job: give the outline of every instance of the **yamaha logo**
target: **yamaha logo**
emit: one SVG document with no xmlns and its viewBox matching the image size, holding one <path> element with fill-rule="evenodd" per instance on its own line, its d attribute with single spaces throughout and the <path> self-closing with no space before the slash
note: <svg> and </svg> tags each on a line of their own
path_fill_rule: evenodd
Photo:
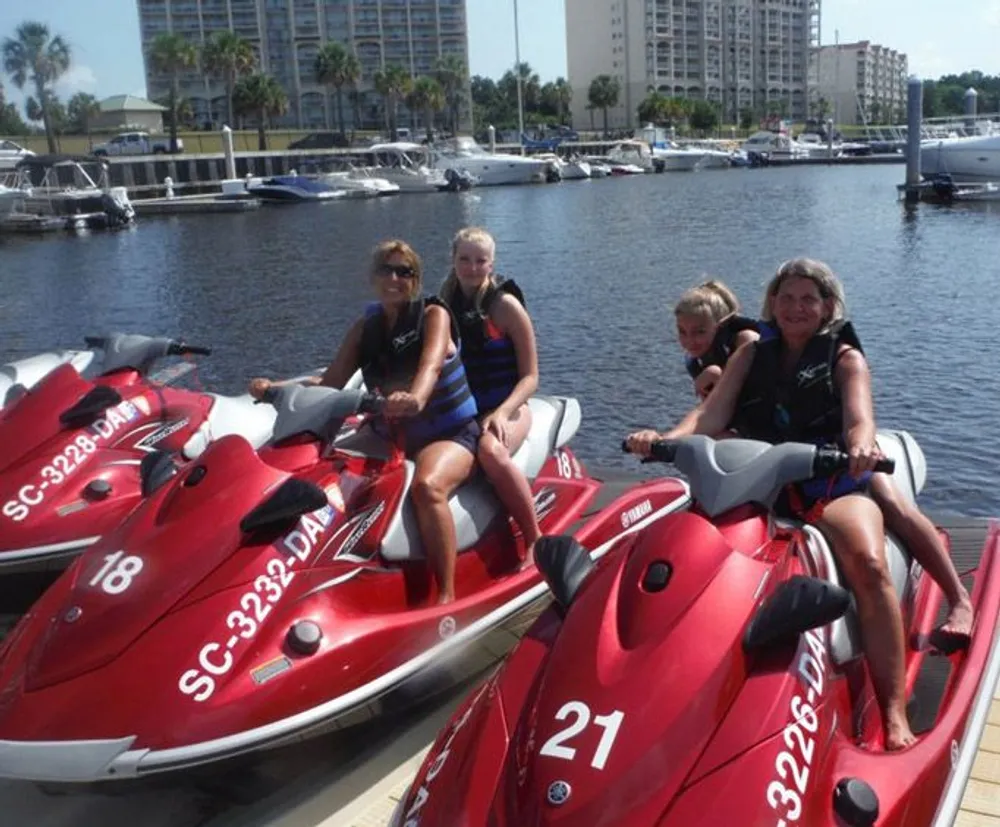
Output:
<svg viewBox="0 0 1000 827">
<path fill-rule="evenodd" d="M 442 618 L 439 624 L 438 631 L 439 636 L 442 640 L 446 640 L 453 636 L 457 627 L 454 617 L 449 615 Z"/>
<path fill-rule="evenodd" d="M 560 806 L 568 800 L 571 794 L 571 787 L 568 782 L 559 780 L 552 783 L 549 787 L 547 793 L 547 800 L 550 805 L 555 806 Z"/>
</svg>

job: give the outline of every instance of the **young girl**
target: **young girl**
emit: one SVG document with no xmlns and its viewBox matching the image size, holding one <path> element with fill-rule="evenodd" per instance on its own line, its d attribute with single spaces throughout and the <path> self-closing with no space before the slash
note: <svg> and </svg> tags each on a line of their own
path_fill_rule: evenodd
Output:
<svg viewBox="0 0 1000 827">
<path fill-rule="evenodd" d="M 461 353 L 469 383 L 478 407 L 482 432 L 477 454 L 479 464 L 494 487 L 499 498 L 521 530 L 525 546 L 525 566 L 533 560 L 533 545 L 540 535 L 536 519 L 534 501 L 528 481 L 511 459 L 526 437 L 532 422 L 527 402 L 538 386 L 538 361 L 533 327 L 520 290 L 513 281 L 498 279 L 494 272 L 495 241 L 484 229 L 472 227 L 461 230 L 454 238 L 452 249 L 452 269 L 442 286 L 440 296 L 452 309 L 460 330 Z"/>
<path fill-rule="evenodd" d="M 710 280 L 686 291 L 675 306 L 675 315 L 679 343 L 686 354 L 686 368 L 693 379 L 697 395 L 704 399 L 719 380 L 729 356 L 744 344 L 758 339 L 757 323 L 753 320 L 739 315 L 740 305 L 733 292 L 720 281 Z"/>
</svg>

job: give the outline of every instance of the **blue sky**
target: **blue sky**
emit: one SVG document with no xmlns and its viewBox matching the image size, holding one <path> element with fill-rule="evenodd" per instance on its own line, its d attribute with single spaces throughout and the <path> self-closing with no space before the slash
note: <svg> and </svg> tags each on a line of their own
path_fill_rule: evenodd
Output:
<svg viewBox="0 0 1000 827">
<path fill-rule="evenodd" d="M 989 74 L 1000 74 L 1000 0 L 952 0 L 945 5 L 938 0 L 823 0 L 823 42 L 832 43 L 837 30 L 841 43 L 865 38 L 908 53 L 913 73 L 929 78 L 976 67 Z M 57 89 L 64 98 L 77 91 L 86 91 L 100 98 L 119 93 L 144 94 L 136 0 L 0 0 L 0 38 L 11 35 L 17 24 L 27 18 L 44 22 L 67 39 L 73 51 L 73 65 Z M 566 73 L 566 49 L 564 23 L 565 3 L 574 0 L 519 0 L 522 60 L 529 62 L 545 81 Z M 514 61 L 513 0 L 467 0 L 470 32 L 470 61 L 472 73 L 499 77 Z M 5 75 L 3 81 L 9 100 L 21 99 Z"/>
</svg>

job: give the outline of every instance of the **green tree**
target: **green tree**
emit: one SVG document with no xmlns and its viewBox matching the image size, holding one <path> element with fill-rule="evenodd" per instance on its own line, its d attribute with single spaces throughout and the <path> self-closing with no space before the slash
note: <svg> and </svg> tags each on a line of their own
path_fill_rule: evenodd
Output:
<svg viewBox="0 0 1000 827">
<path fill-rule="evenodd" d="M 56 80 L 68 70 L 70 62 L 70 48 L 61 36 L 50 37 L 48 26 L 34 21 L 27 21 L 20 24 L 16 30 L 14 38 L 7 38 L 2 46 L 3 66 L 17 88 L 22 90 L 29 81 L 34 85 L 35 99 L 39 102 L 41 119 L 44 125 L 49 151 L 53 154 L 56 150 L 55 132 L 48 103 L 53 100 L 51 89 Z"/>
<path fill-rule="evenodd" d="M 420 77 L 414 82 L 412 90 L 407 99 L 407 105 L 411 112 L 423 112 L 425 126 L 427 131 L 428 138 L 432 138 L 435 113 L 444 110 L 447 103 L 444 90 L 436 79 L 431 77 Z"/>
<path fill-rule="evenodd" d="M 239 80 L 234 90 L 233 102 L 236 115 L 252 115 L 257 118 L 258 138 L 258 149 L 264 152 L 267 148 L 266 128 L 270 118 L 284 114 L 288 108 L 288 100 L 285 91 L 273 77 L 257 71 Z"/>
<path fill-rule="evenodd" d="M 610 75 L 602 74 L 593 79 L 588 90 L 588 101 L 593 108 L 603 110 L 603 128 L 604 136 L 607 137 L 608 131 L 608 109 L 618 105 L 621 89 L 620 81 Z"/>
<path fill-rule="evenodd" d="M 86 135 L 90 144 L 91 127 L 100 113 L 100 106 L 95 97 L 83 92 L 77 92 L 69 101 L 67 105 L 67 115 L 70 127 L 74 133 Z"/>
<path fill-rule="evenodd" d="M 748 131 L 752 129 L 755 119 L 755 114 L 752 107 L 743 107 L 739 113 L 739 125 L 741 130 Z"/>
<path fill-rule="evenodd" d="M 697 100 L 692 103 L 690 112 L 688 117 L 691 127 L 704 133 L 714 130 L 717 126 L 719 122 L 719 117 L 717 109 L 712 103 L 704 100 Z"/>
<path fill-rule="evenodd" d="M 235 115 L 233 103 L 234 90 L 239 78 L 253 71 L 256 65 L 256 55 L 250 42 L 231 31 L 216 31 L 203 46 L 201 56 L 202 65 L 205 71 L 222 78 L 225 85 L 227 104 L 227 123 L 231 128 L 235 128 Z"/>
<path fill-rule="evenodd" d="M 449 128 L 453 134 L 457 135 L 461 116 L 462 102 L 465 96 L 467 77 L 466 65 L 458 55 L 446 55 L 438 60 L 435 69 L 435 78 L 443 89 L 447 106 L 450 116 Z"/>
<path fill-rule="evenodd" d="M 638 120 L 642 123 L 651 123 L 655 125 L 660 125 L 666 118 L 665 114 L 668 102 L 667 98 L 659 92 L 651 90 L 639 105 L 637 111 Z"/>
<path fill-rule="evenodd" d="M 333 87 L 336 92 L 336 99 L 338 127 L 341 135 L 345 134 L 343 110 L 343 87 L 351 88 L 356 85 L 362 74 L 360 60 L 340 42 L 328 42 L 321 48 L 316 57 L 314 67 L 317 82 L 328 87 Z"/>
<path fill-rule="evenodd" d="M 384 98 L 390 136 L 392 141 L 396 141 L 398 137 L 397 127 L 398 111 L 398 105 L 400 101 L 405 99 L 412 88 L 413 80 L 408 71 L 403 66 L 392 64 L 375 73 L 374 82 L 375 90 Z"/>
<path fill-rule="evenodd" d="M 197 66 L 198 52 L 194 45 L 181 35 L 174 33 L 166 33 L 157 36 L 151 45 L 149 58 L 154 70 L 170 76 L 170 85 L 168 106 L 170 129 L 170 153 L 177 153 L 177 132 L 179 117 L 178 107 L 180 100 L 180 75 L 185 71 Z"/>
</svg>

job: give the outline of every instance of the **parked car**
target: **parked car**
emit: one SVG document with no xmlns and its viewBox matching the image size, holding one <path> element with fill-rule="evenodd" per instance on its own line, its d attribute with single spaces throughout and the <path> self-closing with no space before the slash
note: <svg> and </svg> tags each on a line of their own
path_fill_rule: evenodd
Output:
<svg viewBox="0 0 1000 827">
<path fill-rule="evenodd" d="M 170 141 L 169 137 L 153 139 L 147 132 L 128 132 L 117 135 L 108 142 L 95 145 L 92 151 L 94 155 L 101 156 L 146 155 L 165 154 L 170 152 Z M 183 152 L 183 141 L 177 138 L 177 152 Z"/>
<path fill-rule="evenodd" d="M 346 136 L 339 133 L 331 132 L 319 132 L 309 134 L 302 138 L 290 143 L 287 149 L 298 150 L 342 148 L 346 148 L 350 146 L 350 141 Z"/>
<path fill-rule="evenodd" d="M 35 153 L 9 140 L 2 140 L 0 143 L 0 171 L 8 171 L 13 170 L 20 161 L 26 157 L 34 156 Z"/>
</svg>

